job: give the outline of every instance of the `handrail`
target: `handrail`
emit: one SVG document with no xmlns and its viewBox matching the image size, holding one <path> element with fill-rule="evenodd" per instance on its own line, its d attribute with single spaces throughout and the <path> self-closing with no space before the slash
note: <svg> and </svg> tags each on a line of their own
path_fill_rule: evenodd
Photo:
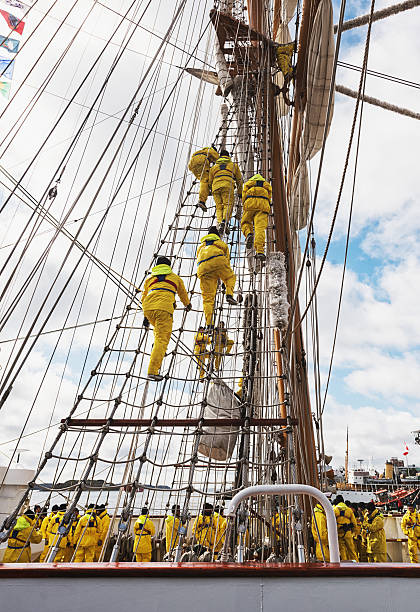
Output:
<svg viewBox="0 0 420 612">
<path fill-rule="evenodd" d="M 230 502 L 227 512 L 227 517 L 234 518 L 238 507 L 242 500 L 248 497 L 264 495 L 281 495 L 298 494 L 309 495 L 316 498 L 318 502 L 322 505 L 325 511 L 327 522 L 328 538 L 330 554 L 330 563 L 340 563 L 340 557 L 338 543 L 337 525 L 333 508 L 326 495 L 314 487 L 308 485 L 294 484 L 268 485 L 269 484 L 248 487 L 242 490 L 235 495 Z"/>
</svg>

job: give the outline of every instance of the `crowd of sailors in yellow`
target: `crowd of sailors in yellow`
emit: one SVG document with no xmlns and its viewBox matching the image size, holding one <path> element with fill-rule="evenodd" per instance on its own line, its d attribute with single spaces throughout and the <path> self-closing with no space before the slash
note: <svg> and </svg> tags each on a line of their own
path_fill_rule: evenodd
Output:
<svg viewBox="0 0 420 612">
<path fill-rule="evenodd" d="M 373 502 L 353 504 L 344 501 L 343 497 L 340 495 L 335 498 L 333 506 L 337 524 L 339 549 L 341 560 L 349 560 L 357 562 L 368 562 L 383 563 L 387 561 L 387 554 L 386 539 L 384 527 L 384 518 Z M 408 505 L 407 511 L 404 515 L 401 522 L 401 529 L 408 539 L 408 549 L 411 563 L 418 563 L 418 551 L 420 547 L 420 512 L 412 505 Z M 321 505 L 317 504 L 314 509 L 312 520 L 312 533 L 316 546 L 316 556 L 319 561 L 329 561 L 329 550 L 327 524 L 325 512 Z"/>
<path fill-rule="evenodd" d="M 44 547 L 38 562 L 47 562 L 50 551 L 58 544 L 58 551 L 54 559 L 55 563 L 82 562 L 92 563 L 103 560 L 105 552 L 104 548 L 110 537 L 110 518 L 105 505 L 89 505 L 82 517 L 76 511 L 73 515 L 65 535 L 59 542 L 58 529 L 66 512 L 66 505 L 53 506 L 50 513 L 35 513 L 29 508 L 17 520 L 9 536 L 8 545 L 3 558 L 4 563 L 31 563 L 31 544 L 38 544 L 44 539 Z M 340 556 L 342 561 L 381 563 L 387 562 L 384 518 L 373 502 L 354 504 L 344 502 L 342 496 L 337 496 L 333 503 L 337 525 Z M 193 522 L 192 533 L 193 550 L 199 555 L 208 553 L 208 560 L 217 559 L 225 540 L 227 524 L 222 507 L 206 503 Z M 133 527 L 133 541 L 130 555 L 138 562 L 151 562 L 155 529 L 147 507 L 143 507 Z M 323 507 L 317 503 L 313 511 L 312 530 L 316 559 L 321 562 L 330 560 L 326 514 Z M 410 504 L 401 521 L 401 529 L 408 539 L 408 548 L 411 563 L 417 563 L 420 546 L 420 512 Z M 175 504 L 165 519 L 165 533 L 166 559 L 173 559 L 174 549 L 178 546 L 181 523 L 180 506 Z M 287 531 L 288 521 L 287 512 L 276 513 L 271 522 L 271 528 L 275 530 L 274 540 L 278 541 Z M 245 544 L 249 547 L 249 535 L 247 531 Z"/>
<path fill-rule="evenodd" d="M 197 274 L 200 284 L 206 328 L 200 328 L 196 334 L 194 348 L 200 379 L 204 378 L 206 361 L 211 357 L 206 345 L 213 344 L 215 370 L 219 369 L 222 356 L 230 352 L 234 341 L 224 339 L 223 323 L 214 330 L 214 304 L 219 282 L 224 284 L 227 303 L 237 305 L 234 295 L 236 277 L 230 263 L 229 246 L 220 238 L 227 232 L 235 201 L 235 188 L 241 204 L 237 203 L 237 215 L 241 215 L 241 230 L 245 238 L 246 247 L 250 249 L 254 246 L 256 259 L 262 263 L 265 259 L 266 232 L 271 205 L 272 189 L 270 183 L 258 173 L 244 183 L 238 165 L 232 161 L 228 152 L 224 149 L 218 155 L 215 146 L 202 148 L 194 153 L 189 162 L 189 169 L 200 182 L 198 207 L 207 212 L 206 202 L 211 192 L 215 201 L 217 224 L 209 228 L 208 234 L 201 239 L 197 252 Z M 160 369 L 172 332 L 174 307 L 177 294 L 188 312 L 192 307 L 182 279 L 172 271 L 170 258 L 160 256 L 145 283 L 141 299 L 144 316 L 144 325 L 147 329 L 152 323 L 154 334 L 154 343 L 148 369 L 148 378 L 155 381 L 163 380 Z"/>
</svg>

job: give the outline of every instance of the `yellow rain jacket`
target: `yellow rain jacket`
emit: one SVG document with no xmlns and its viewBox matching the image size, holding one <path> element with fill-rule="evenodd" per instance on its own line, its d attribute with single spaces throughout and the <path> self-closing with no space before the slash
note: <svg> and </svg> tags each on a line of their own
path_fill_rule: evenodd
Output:
<svg viewBox="0 0 420 612">
<path fill-rule="evenodd" d="M 281 44 L 277 47 L 276 51 L 278 64 L 281 71 L 285 77 L 290 77 L 293 73 L 292 63 L 291 62 L 294 49 L 294 42 L 289 43 Z"/>
<path fill-rule="evenodd" d="M 171 267 L 165 264 L 161 264 L 153 267 L 151 275 L 145 282 L 142 298 L 142 305 L 144 314 L 153 326 L 154 330 L 154 343 L 149 363 L 148 374 L 158 374 L 171 336 L 173 323 L 173 314 L 175 305 L 175 298 L 177 293 L 185 307 L 190 303 L 190 301 L 183 282 L 179 276 L 173 273 Z"/>
<path fill-rule="evenodd" d="M 210 165 L 216 161 L 219 156 L 216 150 L 211 147 L 205 147 L 195 152 L 192 156 L 189 162 L 188 168 L 200 182 L 199 195 L 199 200 L 205 203 L 209 195 L 209 175 Z"/>
<path fill-rule="evenodd" d="M 49 546 L 55 546 L 58 540 L 58 528 L 65 514 L 65 511 L 57 511 L 52 517 L 49 524 L 48 528 L 49 540 Z M 64 536 L 60 541 L 59 548 L 66 548 L 69 541 L 68 536 Z"/>
<path fill-rule="evenodd" d="M 226 287 L 226 295 L 233 295 L 236 279 L 236 277 L 230 266 L 230 258 L 229 249 L 226 243 L 222 241 L 217 234 L 208 234 L 201 239 L 201 244 L 197 252 L 197 275 L 200 280 L 201 291 L 203 302 L 203 308 L 207 325 L 211 324 L 213 315 L 214 301 L 217 290 L 217 284 L 220 277 Z"/>
<path fill-rule="evenodd" d="M 227 524 L 227 520 L 223 516 L 216 512 L 214 514 L 215 531 L 214 544 L 214 552 L 216 553 L 220 552 L 223 547 L 225 539 Z"/>
<path fill-rule="evenodd" d="M 330 562 L 328 535 L 326 515 L 323 507 L 319 504 L 317 504 L 314 509 L 314 514 L 312 518 L 312 534 L 316 544 L 316 556 L 317 560 L 322 561 L 324 560 L 322 555 L 321 544 L 322 542 L 322 548 L 324 553 L 325 561 Z"/>
<path fill-rule="evenodd" d="M 165 264 L 160 264 L 152 268 L 151 276 L 146 279 L 141 299 L 142 303 L 143 311 L 160 310 L 173 314 L 174 310 L 174 304 L 177 293 L 185 307 L 190 303 L 190 302 L 185 286 L 181 278 L 173 272 L 170 266 Z"/>
<path fill-rule="evenodd" d="M 55 513 L 56 512 L 52 512 L 43 518 L 43 522 L 42 520 L 40 531 L 45 542 L 44 548 L 41 554 L 39 561 L 42 564 L 45 560 L 49 551 L 49 536 L 48 531 L 50 522 Z"/>
<path fill-rule="evenodd" d="M 98 513 L 99 527 L 100 534 L 99 537 L 99 541 L 102 543 L 97 546 L 95 554 L 95 560 L 99 560 L 100 553 L 105 542 L 109 527 L 111 518 L 108 514 L 106 509 L 103 509 L 99 515 Z"/>
<path fill-rule="evenodd" d="M 270 206 L 272 194 L 272 190 L 271 186 L 260 174 L 256 174 L 244 184 L 242 195 L 243 207 L 243 212 L 241 222 L 241 229 L 244 236 L 246 237 L 251 233 L 255 232 L 254 241 L 254 246 L 257 253 L 264 253 L 266 231 L 268 223 L 268 216 L 270 212 Z"/>
<path fill-rule="evenodd" d="M 96 547 L 100 538 L 100 522 L 94 510 L 88 509 L 84 515 L 79 520 L 74 533 L 74 543 L 80 547 Z"/>
<path fill-rule="evenodd" d="M 209 185 L 212 190 L 214 199 L 216 206 L 216 212 L 217 220 L 220 224 L 223 221 L 229 222 L 231 216 L 234 202 L 234 190 L 236 182 L 238 194 L 241 195 L 243 182 L 241 173 L 237 164 L 231 161 L 230 157 L 219 157 L 209 173 Z"/>
<path fill-rule="evenodd" d="M 42 539 L 41 532 L 33 528 L 34 522 L 37 519 L 32 519 L 24 514 L 18 518 L 13 529 L 10 534 L 8 541 L 8 545 L 5 551 L 3 559 L 3 563 L 29 563 L 31 560 L 31 550 L 30 543 L 38 544 Z"/>
<path fill-rule="evenodd" d="M 203 378 L 205 374 L 205 369 L 204 369 L 206 361 L 209 357 L 209 353 L 206 349 L 209 339 L 208 335 L 202 332 L 197 332 L 194 338 L 194 354 L 197 359 L 197 363 L 199 371 L 200 378 Z"/>
<path fill-rule="evenodd" d="M 367 525 L 367 548 L 368 560 L 371 562 L 386 562 L 387 558 L 386 551 L 386 539 L 384 527 L 384 519 L 382 514 L 376 508 L 367 519 L 366 523 Z"/>
<path fill-rule="evenodd" d="M 351 560 L 358 561 L 357 553 L 355 548 L 354 539 L 354 533 L 357 528 L 357 523 L 353 511 L 342 502 L 341 502 L 334 506 L 334 511 L 336 518 L 338 533 L 339 548 L 341 560 Z"/>
<path fill-rule="evenodd" d="M 147 515 L 140 515 L 136 521 L 134 525 L 134 532 L 135 538 L 133 552 L 137 554 L 151 554 L 152 548 L 152 537 L 155 533 L 155 528 L 153 522 L 149 519 Z"/>
<path fill-rule="evenodd" d="M 168 515 L 165 520 L 166 540 L 166 552 L 170 552 L 172 550 L 178 545 L 179 539 L 178 529 L 180 524 L 180 518 L 170 515 Z"/>
<path fill-rule="evenodd" d="M 214 542 L 214 538 L 216 531 L 217 525 L 213 515 L 211 516 L 204 516 L 200 514 L 196 518 L 193 524 L 192 532 L 195 537 L 196 541 L 203 546 L 211 550 L 213 549 Z"/>
<path fill-rule="evenodd" d="M 229 339 L 226 329 L 216 329 L 215 334 L 214 344 L 215 356 L 215 369 L 218 370 L 219 369 L 222 357 L 224 355 L 226 349 L 226 354 L 230 353 L 234 344 L 233 340 Z"/>
<path fill-rule="evenodd" d="M 420 513 L 417 511 L 411 512 L 407 510 L 402 519 L 401 524 L 402 531 L 408 538 L 408 549 L 411 563 L 418 563 L 418 555 L 420 548 Z"/>
</svg>

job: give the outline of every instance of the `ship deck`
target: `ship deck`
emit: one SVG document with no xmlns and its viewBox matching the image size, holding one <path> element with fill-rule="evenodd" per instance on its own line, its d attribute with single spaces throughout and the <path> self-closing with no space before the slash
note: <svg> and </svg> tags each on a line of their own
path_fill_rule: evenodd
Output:
<svg viewBox="0 0 420 612">
<path fill-rule="evenodd" d="M 84 610 L 106 612 L 118 610 L 142 609 L 153 612 L 170 610 L 176 612 L 214 612 L 218 610 L 247 612 L 257 610 L 265 612 L 296 610 L 300 612 L 322 612 L 334 601 L 340 601 L 340 612 L 365 612 L 369 610 L 386 610 L 390 612 L 404 612 L 408 609 L 417 609 L 420 598 L 420 565 L 387 563 L 383 564 L 293 564 L 287 565 L 252 563 L 238 564 L 197 563 L 105 563 L 101 564 L 0 564 L 0 587 L 3 612 L 15 612 L 26 609 L 29 600 L 33 609 L 41 609 L 45 612 Z"/>
</svg>

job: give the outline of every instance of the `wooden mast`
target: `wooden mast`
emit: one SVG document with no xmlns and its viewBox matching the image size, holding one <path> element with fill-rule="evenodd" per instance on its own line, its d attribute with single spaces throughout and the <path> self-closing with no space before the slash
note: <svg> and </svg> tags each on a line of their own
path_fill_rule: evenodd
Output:
<svg viewBox="0 0 420 612">
<path fill-rule="evenodd" d="M 276 249 L 283 252 L 286 260 L 289 290 L 289 302 L 291 302 L 295 289 L 295 272 L 292 245 L 292 239 L 289 218 L 280 134 L 271 78 L 267 78 L 268 104 L 263 104 L 261 110 L 263 126 L 269 126 L 270 139 L 263 138 L 266 148 L 263 157 L 263 171 L 268 176 L 271 169 L 273 197 L 274 233 Z M 301 443 L 296 444 L 296 474 L 299 482 L 319 487 L 319 480 L 307 374 L 305 354 L 301 330 L 299 326 L 286 341 L 287 353 L 292 356 L 290 365 L 293 390 L 295 393 L 295 403 L 298 413 L 293 415 L 298 418 L 298 436 Z M 304 0 L 303 6 L 296 77 L 296 90 L 301 100 L 303 96 L 306 59 L 307 41 L 314 12 L 319 0 Z M 249 0 L 248 7 L 250 27 L 269 38 L 271 37 L 264 23 L 264 0 Z M 277 329 L 274 333 L 276 360 L 279 376 L 283 375 L 280 351 L 282 349 L 280 335 Z M 284 397 L 283 380 L 279 378 L 279 395 L 281 401 Z M 297 149 L 297 132 L 295 126 L 293 136 L 294 150 Z M 298 303 L 295 312 L 295 321 L 301 319 Z M 286 418 L 286 407 L 281 405 L 281 417 Z M 279 14 L 279 2 L 275 2 L 275 16 Z M 296 126 L 298 113 L 295 108 L 294 125 Z M 271 145 L 271 152 L 269 156 L 268 141 Z M 289 169 L 289 178 L 294 164 Z"/>
</svg>

